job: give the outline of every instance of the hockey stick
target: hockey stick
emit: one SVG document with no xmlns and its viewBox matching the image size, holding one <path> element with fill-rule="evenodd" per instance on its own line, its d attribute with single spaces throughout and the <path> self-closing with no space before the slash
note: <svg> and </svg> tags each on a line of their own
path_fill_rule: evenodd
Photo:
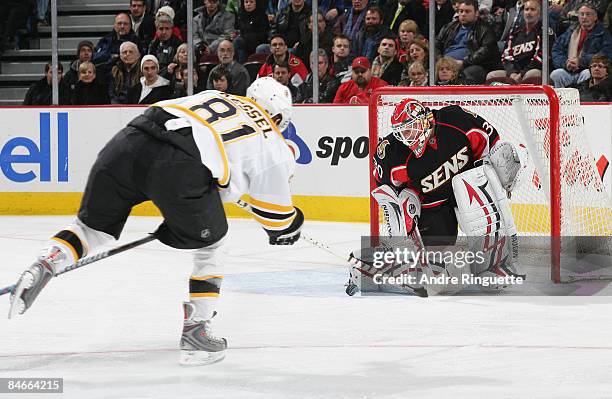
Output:
<svg viewBox="0 0 612 399">
<path fill-rule="evenodd" d="M 155 234 L 150 234 L 143 238 L 97 254 L 83 258 L 54 275 L 57 276 L 68 272 L 87 265 L 109 257 L 139 246 L 156 239 Z M 12 292 L 16 288 L 16 284 L 0 289 L 0 296 Z"/>
<path fill-rule="evenodd" d="M 338 258 L 343 260 L 344 261 L 348 261 L 348 257 L 346 256 L 342 256 L 327 245 L 308 236 L 301 233 L 300 238 L 314 246 L 321 249 Z"/>
<path fill-rule="evenodd" d="M 323 250 L 338 258 L 342 259 L 343 261 L 347 261 L 348 258 L 339 254 L 327 245 L 320 242 L 301 232 L 300 234 L 300 238 L 314 246 Z M 247 202 L 241 199 L 236 202 L 236 205 L 249 212 L 252 212 L 251 205 Z"/>
</svg>

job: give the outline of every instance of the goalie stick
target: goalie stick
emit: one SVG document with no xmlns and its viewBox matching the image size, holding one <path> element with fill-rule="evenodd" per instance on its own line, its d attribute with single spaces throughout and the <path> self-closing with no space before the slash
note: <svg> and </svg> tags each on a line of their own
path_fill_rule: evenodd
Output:
<svg viewBox="0 0 612 399">
<path fill-rule="evenodd" d="M 87 265 L 109 257 L 121 253 L 149 242 L 155 240 L 156 236 L 153 234 L 149 234 L 149 235 L 140 239 L 100 253 L 87 257 L 83 258 L 61 271 L 57 273 L 54 277 Z M 16 288 L 16 284 L 0 289 L 0 296 L 11 292 Z"/>
</svg>

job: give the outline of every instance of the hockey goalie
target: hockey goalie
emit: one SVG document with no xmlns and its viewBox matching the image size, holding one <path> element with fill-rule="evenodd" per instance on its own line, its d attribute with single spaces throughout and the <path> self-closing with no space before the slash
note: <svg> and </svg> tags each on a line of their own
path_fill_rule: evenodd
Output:
<svg viewBox="0 0 612 399">
<path fill-rule="evenodd" d="M 376 187 L 371 194 L 382 210 L 384 230 L 381 234 L 381 245 L 375 249 L 368 248 L 353 252 L 349 260 L 349 280 L 346 291 L 350 296 L 360 291 L 386 291 L 373 277 L 382 272 L 394 276 L 411 276 L 410 283 L 399 286 L 405 291 L 422 296 L 434 293 L 457 291 L 457 287 L 421 284 L 423 275 L 458 277 L 464 274 L 485 277 L 506 276 L 525 277 L 518 264 L 518 247 L 515 227 L 508 199 L 525 169 L 528 155 L 525 149 L 501 140 L 496 128 L 480 116 L 457 105 L 431 110 L 417 100 L 406 98 L 397 104 L 391 117 L 391 134 L 380 139 L 373 157 Z M 470 262 L 449 262 L 434 254 L 455 250 L 459 226 L 467 237 Z M 412 257 L 376 263 L 377 253 L 390 251 L 399 244 L 411 248 Z M 492 286 L 497 290 L 503 286 Z"/>
</svg>

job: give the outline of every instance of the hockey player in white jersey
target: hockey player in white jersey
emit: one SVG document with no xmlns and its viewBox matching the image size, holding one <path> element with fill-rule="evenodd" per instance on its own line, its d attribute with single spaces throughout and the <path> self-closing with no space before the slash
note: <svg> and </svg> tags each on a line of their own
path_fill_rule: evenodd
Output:
<svg viewBox="0 0 612 399">
<path fill-rule="evenodd" d="M 222 202 L 234 202 L 246 206 L 268 234 L 270 245 L 291 245 L 298 240 L 304 219 L 302 212 L 292 204 L 289 181 L 294 171 L 295 161 L 291 151 L 280 132 L 290 121 L 292 112 L 291 97 L 289 90 L 271 78 L 257 79 L 248 89 L 246 98 L 217 91 L 206 91 L 192 96 L 160 102 L 150 107 L 118 133 L 101 151 L 90 173 L 77 219 L 50 240 L 33 265 L 23 273 L 11 297 L 10 317 L 24 313 L 53 276 L 97 248 L 119 237 L 132 207 L 149 199 L 161 210 L 164 220 L 154 234 L 159 241 L 174 248 L 193 250 L 193 271 L 189 281 L 190 300 L 184 303 L 185 320 L 181 341 L 181 363 L 187 365 L 207 364 L 223 359 L 227 341 L 212 334 L 211 321 L 214 315 L 223 276 L 223 262 L 218 255 L 228 228 Z"/>
</svg>

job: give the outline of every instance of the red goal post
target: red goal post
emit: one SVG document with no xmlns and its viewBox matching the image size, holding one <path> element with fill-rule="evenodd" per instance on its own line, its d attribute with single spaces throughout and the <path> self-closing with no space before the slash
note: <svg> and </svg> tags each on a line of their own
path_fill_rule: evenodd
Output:
<svg viewBox="0 0 612 399">
<path fill-rule="evenodd" d="M 604 210 L 603 226 L 585 226 L 602 215 L 583 216 L 584 209 L 590 208 L 593 202 L 590 197 L 582 197 L 580 191 L 593 191 L 593 196 L 607 196 L 594 166 L 594 159 L 590 160 L 587 154 L 591 154 L 582 129 L 583 123 L 577 91 L 569 89 L 556 90 L 549 86 L 518 85 L 514 86 L 446 86 L 424 87 L 382 87 L 372 93 L 369 106 L 369 120 L 370 188 L 375 189 L 374 166 L 371 158 L 376 151 L 378 140 L 390 133 L 390 117 L 394 104 L 406 97 L 415 98 L 431 108 L 457 104 L 482 116 L 498 130 L 502 139 L 525 145 L 529 151 L 533 165 L 529 182 L 522 182 L 526 186 L 518 191 L 517 200 L 513 205 L 513 213 L 518 225 L 523 224 L 526 235 L 550 236 L 551 280 L 561 283 L 561 235 L 609 235 L 609 210 Z M 370 233 L 374 238 L 380 235 L 380 217 L 377 202 L 370 196 Z M 569 206 L 574 196 L 578 197 L 577 206 Z M 609 199 L 604 198 L 601 203 L 609 204 Z"/>
</svg>

